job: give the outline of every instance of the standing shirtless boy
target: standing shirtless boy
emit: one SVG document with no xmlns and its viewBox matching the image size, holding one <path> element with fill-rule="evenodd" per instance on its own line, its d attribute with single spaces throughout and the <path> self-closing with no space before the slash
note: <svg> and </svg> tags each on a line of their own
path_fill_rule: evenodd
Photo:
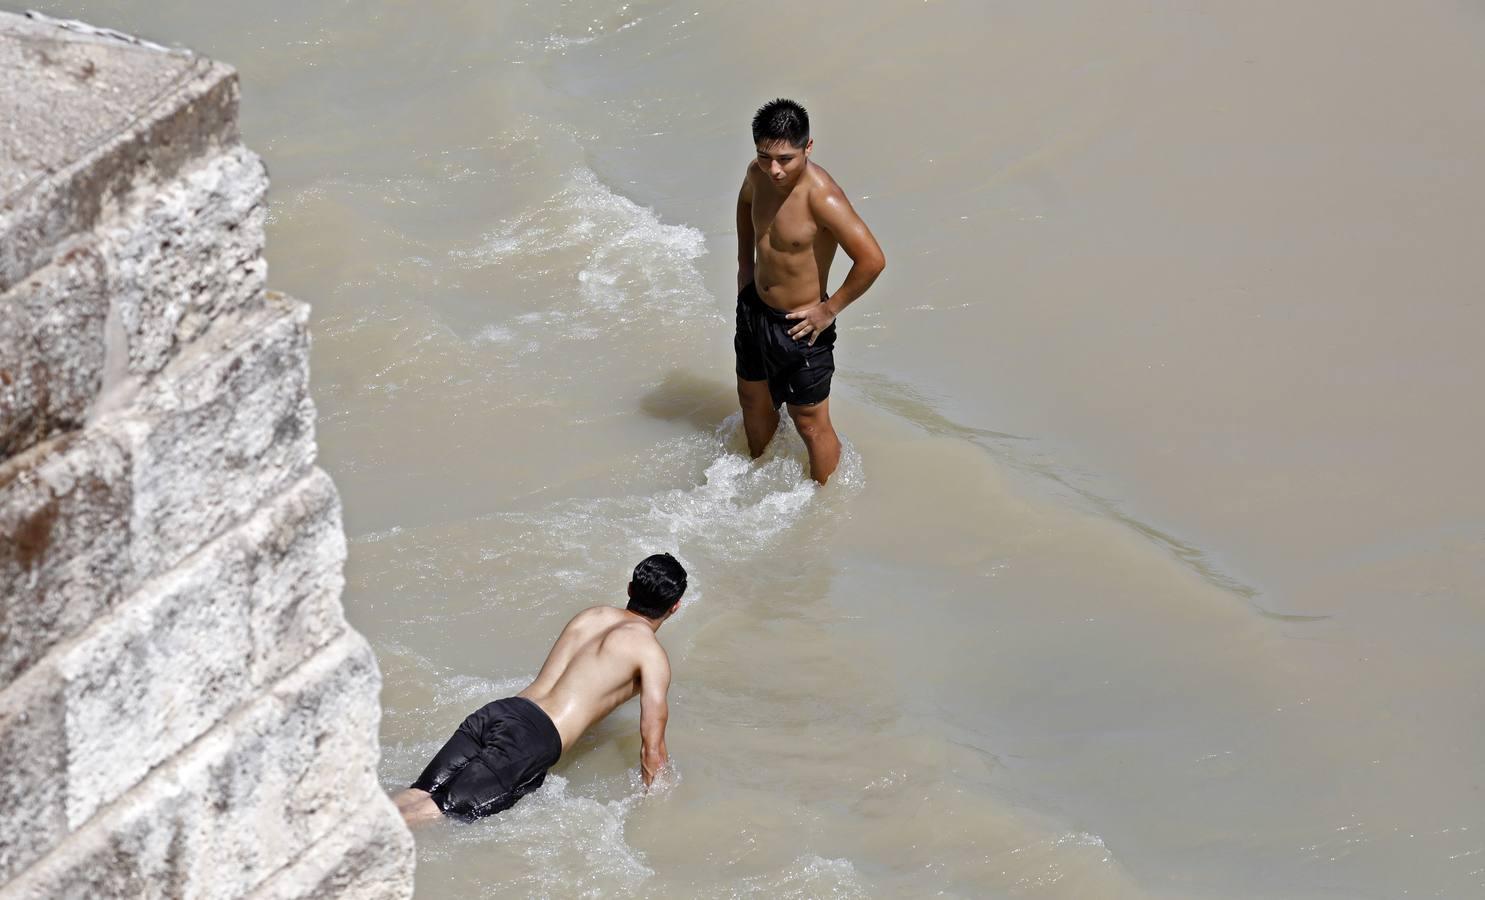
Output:
<svg viewBox="0 0 1485 900">
<path fill-rule="evenodd" d="M 540 786 L 546 773 L 589 727 L 637 694 L 641 697 L 641 775 L 647 788 L 668 760 L 664 734 L 668 717 L 667 696 L 671 674 L 668 656 L 655 637 L 657 630 L 677 609 L 688 582 L 684 567 L 668 553 L 649 556 L 634 569 L 627 609 L 600 605 L 581 612 L 563 628 L 536 679 L 516 696 L 492 702 L 468 716 L 411 787 L 393 798 L 410 827 L 447 816 L 468 821 L 500 812 Z"/>
<path fill-rule="evenodd" d="M 757 157 L 749 164 L 737 202 L 738 280 L 735 346 L 739 397 L 750 454 L 755 458 L 763 454 L 779 423 L 778 406 L 785 404 L 808 450 L 811 477 L 823 484 L 837 468 L 841 445 L 830 421 L 828 396 L 834 368 L 835 318 L 868 289 L 886 265 L 880 246 L 829 173 L 809 160 L 813 147 L 806 110 L 795 102 L 778 98 L 759 109 L 751 123 Z M 828 296 L 826 282 L 837 248 L 843 248 L 853 264 L 837 292 Z"/>
</svg>

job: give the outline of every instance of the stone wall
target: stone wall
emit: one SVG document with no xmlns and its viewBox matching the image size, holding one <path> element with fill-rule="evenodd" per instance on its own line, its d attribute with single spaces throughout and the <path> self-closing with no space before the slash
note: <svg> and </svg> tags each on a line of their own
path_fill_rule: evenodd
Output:
<svg viewBox="0 0 1485 900">
<path fill-rule="evenodd" d="M 238 138 L 236 74 L 226 65 L 73 23 L 0 14 L 0 761 L 0 898 L 409 896 L 412 876 L 412 840 L 376 781 L 379 673 L 369 646 L 345 622 L 340 600 L 345 545 L 336 487 L 315 465 L 314 412 L 308 389 L 308 310 L 304 303 L 266 291 L 263 255 L 267 171 Z"/>
</svg>

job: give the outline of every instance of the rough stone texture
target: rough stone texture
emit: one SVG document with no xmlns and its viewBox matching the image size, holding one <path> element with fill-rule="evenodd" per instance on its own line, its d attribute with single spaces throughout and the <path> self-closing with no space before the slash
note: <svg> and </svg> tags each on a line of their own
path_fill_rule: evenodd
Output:
<svg viewBox="0 0 1485 900">
<path fill-rule="evenodd" d="M 337 496 L 330 478 L 317 469 L 237 528 L 141 589 L 117 614 L 59 647 L 3 697 L 29 697 L 13 710 L 0 706 L 0 758 L 17 760 L 21 767 L 0 769 L 0 804 L 40 821 L 65 826 L 21 833 L 25 842 L 11 847 L 0 828 L 0 876 L 56 845 L 67 830 L 79 826 L 243 702 L 347 631 L 339 600 L 345 547 Z M 47 791 L 27 790 L 44 781 Z"/>
<path fill-rule="evenodd" d="M 313 461 L 313 407 L 308 398 L 306 306 L 285 297 L 260 303 L 250 315 L 218 324 L 209 337 L 191 344 L 135 398 L 134 405 L 103 420 L 77 438 L 64 436 L 0 465 L 0 522 L 15 539 L 0 545 L 0 587 L 10 599 L 0 610 L 0 687 L 11 680 L 59 640 L 77 632 L 126 590 L 175 564 L 305 475 Z M 339 582 L 333 580 L 334 596 L 327 601 L 338 609 Z"/>
<path fill-rule="evenodd" d="M 0 690 L 60 641 L 76 633 L 118 602 L 127 575 L 130 511 L 132 507 L 129 450 L 108 432 L 91 431 L 59 438 L 0 465 L 0 533 L 6 536 L 0 545 Z"/>
<path fill-rule="evenodd" d="M 185 50 L 163 54 L 149 47 L 61 29 L 47 22 L 16 15 L 5 15 L 0 24 L 8 38 L 0 50 L 0 66 L 28 75 L 28 89 L 0 94 L 0 115 L 7 121 L 27 123 L 26 134 L 12 129 L 0 133 L 0 196 L 10 195 L 36 179 L 58 171 L 84 157 L 112 134 L 125 130 L 137 116 L 149 110 L 200 62 Z"/>
<path fill-rule="evenodd" d="M 55 433 L 81 427 L 88 407 L 101 388 L 105 355 L 105 321 L 109 306 L 105 259 L 88 241 L 77 241 L 58 256 L 57 261 L 0 297 L 0 377 L 0 460 Z"/>
<path fill-rule="evenodd" d="M 135 460 L 131 558 L 135 571 L 152 575 L 174 564 L 307 474 L 314 458 L 314 410 L 308 395 L 308 308 L 282 296 L 244 318 L 224 322 L 185 349 L 137 398 L 135 414 L 119 417 L 119 430 L 126 435 Z"/>
<path fill-rule="evenodd" d="M 223 539 L 138 592 L 138 598 L 124 605 L 104 628 L 94 628 L 55 654 L 51 663 L 61 682 L 67 759 L 49 781 L 65 805 L 69 828 L 78 828 L 102 806 L 142 779 L 150 770 L 210 728 L 250 694 L 253 687 L 247 677 L 250 648 L 248 612 L 248 573 L 241 545 Z"/>
<path fill-rule="evenodd" d="M 358 900 L 385 897 L 387 883 L 395 883 L 400 877 L 400 861 L 412 853 L 412 836 L 400 826 L 397 814 L 389 799 L 379 797 L 379 802 L 369 804 L 339 829 L 304 851 L 294 863 L 277 873 L 250 895 L 251 900 L 307 900 L 332 897 Z"/>
<path fill-rule="evenodd" d="M 52 853 L 1 890 L 0 898 L 119 897 L 213 898 L 242 896 L 297 858 L 304 849 L 340 830 L 342 822 L 365 814 L 382 824 L 366 836 L 380 845 L 406 851 L 394 835 L 403 827 L 375 783 L 378 675 L 371 651 L 360 636 L 348 631 L 326 649 L 148 777 L 145 782 L 102 811 Z M 405 857 L 401 876 L 374 896 L 406 895 L 394 882 L 406 882 Z"/>
<path fill-rule="evenodd" d="M 52 263 L 26 277 L 0 297 L 0 347 L 12 348 L 0 356 L 0 458 L 58 432 L 79 427 L 104 388 L 127 389 L 128 385 L 106 383 L 105 363 L 114 362 L 113 382 L 152 375 L 170 361 L 179 348 L 199 336 L 219 317 L 251 309 L 262 301 L 267 268 L 262 256 L 267 174 L 259 157 L 238 145 L 186 168 L 178 179 L 151 193 L 138 192 L 121 212 L 92 232 L 70 238 Z"/>
<path fill-rule="evenodd" d="M 340 602 L 346 546 L 335 485 L 314 464 L 314 410 L 309 398 L 307 306 L 266 291 L 262 252 L 267 182 L 262 162 L 237 142 L 235 76 L 226 66 L 72 23 L 40 22 L 0 13 L 0 761 L 0 898 L 411 896 L 412 840 L 376 780 L 379 675 L 369 647 L 347 626 Z"/>
<path fill-rule="evenodd" d="M 0 851 L 0 885 L 57 844 L 67 833 L 66 811 L 59 792 L 51 788 L 60 772 L 65 771 L 66 745 L 61 682 L 54 678 L 31 677 L 0 693 L 0 759 L 5 761 L 0 773 Z"/>
<path fill-rule="evenodd" d="M 12 125 L 0 134 L 0 293 L 48 262 L 61 241 L 73 234 L 90 230 L 111 211 L 127 203 L 130 194 L 169 180 L 187 163 L 205 156 L 214 147 L 237 143 L 238 87 L 232 68 L 182 51 L 168 52 L 68 31 L 0 12 L 0 68 L 7 89 L 0 91 L 0 121 Z"/>
<path fill-rule="evenodd" d="M 243 528 L 239 535 L 248 553 L 252 577 L 250 597 L 251 647 L 250 676 L 256 685 L 277 678 L 347 628 L 339 597 L 344 585 L 343 569 L 346 547 L 338 494 L 331 479 L 322 471 L 316 470 Z"/>
<path fill-rule="evenodd" d="M 266 210 L 267 173 L 260 158 L 238 145 L 189 170 L 177 181 L 142 198 L 135 215 L 104 233 L 104 253 L 113 263 L 111 291 L 128 345 L 128 368 L 131 374 L 151 374 L 167 363 L 176 347 L 201 335 L 216 317 L 245 308 L 263 295 L 267 268 L 262 256 Z"/>
</svg>

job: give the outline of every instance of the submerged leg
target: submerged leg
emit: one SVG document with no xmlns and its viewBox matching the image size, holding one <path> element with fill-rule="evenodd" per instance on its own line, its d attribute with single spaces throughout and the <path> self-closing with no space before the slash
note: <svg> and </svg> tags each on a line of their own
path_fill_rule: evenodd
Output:
<svg viewBox="0 0 1485 900">
<path fill-rule="evenodd" d="M 750 455 L 755 459 L 763 454 L 777 429 L 779 422 L 778 410 L 772 399 L 767 381 L 747 381 L 738 377 L 738 393 Z"/>
<path fill-rule="evenodd" d="M 788 411 L 808 451 L 811 477 L 823 485 L 837 468 L 841 450 L 840 442 L 829 417 L 829 398 L 818 403 L 806 406 L 788 405 Z"/>
<path fill-rule="evenodd" d="M 444 816 L 428 792 L 415 788 L 408 788 L 394 795 L 392 799 L 408 827 L 414 828 L 436 821 L 444 820 Z"/>
</svg>

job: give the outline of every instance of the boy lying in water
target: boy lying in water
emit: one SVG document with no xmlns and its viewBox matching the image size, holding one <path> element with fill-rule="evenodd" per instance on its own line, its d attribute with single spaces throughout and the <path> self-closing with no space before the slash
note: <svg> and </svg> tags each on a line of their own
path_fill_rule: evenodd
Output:
<svg viewBox="0 0 1485 900">
<path fill-rule="evenodd" d="M 634 570 L 627 609 L 605 606 L 589 608 L 575 616 L 560 633 L 536 679 L 514 697 L 493 701 L 468 716 L 411 787 L 393 798 L 410 827 L 447 816 L 467 821 L 501 812 L 541 785 L 546 773 L 588 728 L 637 694 L 641 696 L 641 774 L 647 788 L 667 762 L 665 734 L 670 667 L 667 655 L 655 636 L 658 629 L 677 609 L 688 582 L 684 567 L 669 554 L 655 554 L 643 560 Z"/>
</svg>

